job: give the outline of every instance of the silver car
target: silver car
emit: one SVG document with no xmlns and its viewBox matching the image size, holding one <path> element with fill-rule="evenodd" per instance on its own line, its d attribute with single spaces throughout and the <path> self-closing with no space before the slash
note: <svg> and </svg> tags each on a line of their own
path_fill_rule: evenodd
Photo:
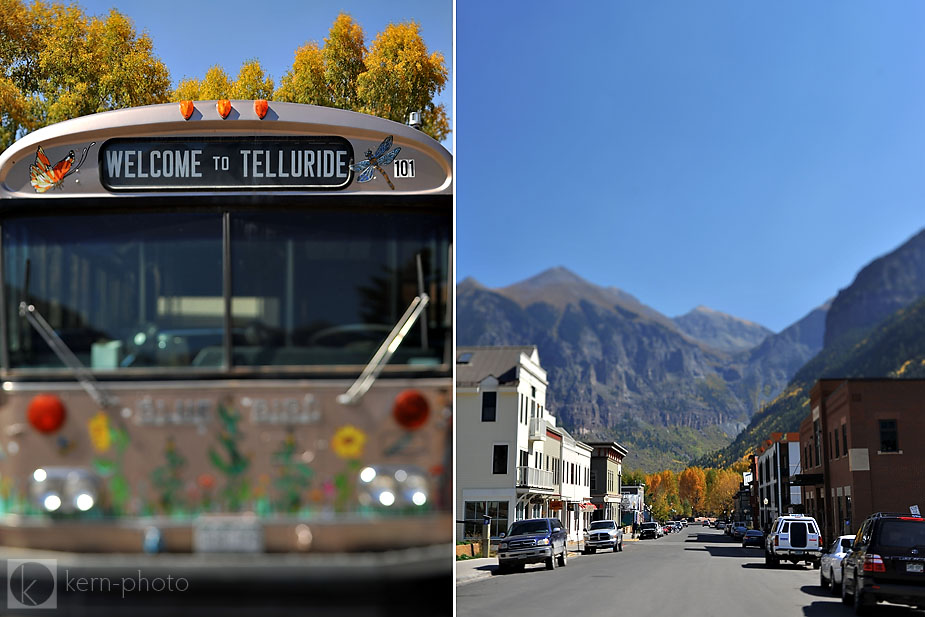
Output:
<svg viewBox="0 0 925 617">
<path fill-rule="evenodd" d="M 842 571 L 841 564 L 843 559 L 852 546 L 855 535 L 842 535 L 837 538 L 823 555 L 821 559 L 820 576 L 820 583 L 821 587 L 830 589 L 833 594 L 837 594 L 837 592 L 842 583 Z"/>
<path fill-rule="evenodd" d="M 621 529 L 614 520 L 601 520 L 592 522 L 588 531 L 585 532 L 585 548 L 584 552 L 593 554 L 598 549 L 610 549 L 616 552 L 623 551 L 623 533 Z"/>
</svg>

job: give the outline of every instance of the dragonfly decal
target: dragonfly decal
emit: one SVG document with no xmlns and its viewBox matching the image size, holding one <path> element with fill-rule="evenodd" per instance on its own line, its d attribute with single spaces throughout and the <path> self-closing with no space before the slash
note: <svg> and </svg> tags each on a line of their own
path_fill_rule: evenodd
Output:
<svg viewBox="0 0 925 617">
<path fill-rule="evenodd" d="M 357 164 L 351 165 L 351 169 L 356 172 L 361 172 L 357 182 L 363 183 L 368 182 L 374 178 L 375 171 L 378 171 L 386 181 L 392 190 L 396 190 L 388 175 L 383 168 L 383 166 L 390 164 L 400 152 L 401 147 L 397 147 L 389 152 L 393 141 L 393 136 L 388 136 L 378 147 L 375 153 L 368 149 L 365 155 L 366 159 Z"/>
<path fill-rule="evenodd" d="M 53 188 L 61 188 L 64 179 L 79 170 L 86 158 L 88 151 L 96 142 L 93 142 L 83 150 L 80 160 L 75 164 L 76 155 L 72 149 L 64 158 L 53 166 L 41 145 L 38 146 L 35 161 L 30 167 L 30 182 L 36 192 L 43 193 Z"/>
</svg>

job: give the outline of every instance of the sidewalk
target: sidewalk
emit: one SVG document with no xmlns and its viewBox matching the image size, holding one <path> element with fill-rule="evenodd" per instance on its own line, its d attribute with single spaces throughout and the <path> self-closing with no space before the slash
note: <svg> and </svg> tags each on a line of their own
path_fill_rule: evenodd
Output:
<svg viewBox="0 0 925 617">
<path fill-rule="evenodd" d="M 492 577 L 496 574 L 498 563 L 497 557 L 491 557 L 489 558 L 480 558 L 464 560 L 459 560 L 455 562 L 456 568 L 455 580 L 457 586 L 475 581 Z M 582 557 L 582 553 L 578 549 L 578 544 L 574 542 L 570 542 L 568 546 L 569 550 L 568 556 L 569 560 Z M 624 537 L 624 543 L 637 541 L 636 538 Z"/>
</svg>

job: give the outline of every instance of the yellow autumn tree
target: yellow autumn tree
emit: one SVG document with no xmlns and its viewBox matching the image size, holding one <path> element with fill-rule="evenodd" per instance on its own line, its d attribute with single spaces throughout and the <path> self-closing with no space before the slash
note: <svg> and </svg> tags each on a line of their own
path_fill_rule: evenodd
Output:
<svg viewBox="0 0 925 617">
<path fill-rule="evenodd" d="M 333 107 L 362 112 L 404 123 L 412 110 L 422 112 L 422 131 L 441 141 L 451 132 L 444 104 L 436 105 L 432 99 L 445 88 L 448 72 L 442 54 L 429 52 L 420 34 L 420 27 L 414 22 L 390 25 L 376 37 L 371 48 L 367 51 L 362 28 L 348 14 L 342 13 L 335 19 L 322 47 L 315 42 L 306 43 L 295 51 L 293 65 L 284 75 L 278 88 L 271 93 L 273 81 L 261 69 L 257 60 L 247 62 L 233 84 L 219 65 L 212 67 L 202 80 L 190 78 L 182 80 L 170 97 L 172 101 L 226 98 L 265 98 L 277 101 L 302 103 Z"/>
<path fill-rule="evenodd" d="M 213 100 L 229 98 L 231 90 L 231 82 L 227 74 L 221 66 L 217 65 L 213 65 L 206 73 L 205 77 L 199 84 L 200 95 L 199 100 Z"/>
<path fill-rule="evenodd" d="M 325 81 L 329 92 L 331 106 L 344 109 L 359 110 L 362 105 L 358 97 L 358 78 L 366 69 L 365 57 L 367 52 L 362 28 L 348 14 L 342 13 L 335 19 L 322 51 Z"/>
<path fill-rule="evenodd" d="M 325 67 L 323 54 L 317 43 L 311 42 L 296 50 L 292 68 L 283 77 L 280 86 L 274 94 L 274 99 L 279 101 L 330 106 L 332 99 L 329 87 L 325 80 Z"/>
<path fill-rule="evenodd" d="M 707 495 L 705 507 L 711 512 L 717 515 L 721 514 L 725 511 L 732 511 L 734 504 L 734 497 L 741 485 L 742 477 L 739 473 L 729 469 L 716 470 L 715 478 Z"/>
<path fill-rule="evenodd" d="M 167 101 L 171 81 L 166 66 L 155 56 L 153 43 L 147 33 L 137 34 L 131 21 L 113 8 L 105 17 L 88 17 L 78 5 L 48 4 L 42 0 L 34 0 L 29 6 L 20 0 L 0 0 L 0 148 L 4 148 L 28 131 L 50 123 L 101 111 Z"/>
<path fill-rule="evenodd" d="M 706 475 L 703 469 L 699 467 L 691 467 L 684 470 L 680 473 L 678 481 L 679 489 L 679 496 L 682 502 L 687 502 L 692 509 L 693 513 L 698 513 L 702 511 L 706 494 Z"/>
<path fill-rule="evenodd" d="M 201 95 L 201 84 L 200 80 L 193 78 L 183 78 L 179 83 L 176 89 L 170 94 L 170 100 L 174 102 L 185 101 L 185 100 L 194 101 L 205 100 Z"/>
<path fill-rule="evenodd" d="M 434 106 L 433 99 L 445 86 L 448 74 L 442 54 L 437 52 L 429 53 L 420 34 L 420 26 L 414 21 L 400 24 L 391 24 L 374 40 L 365 60 L 366 70 L 357 77 L 357 92 L 363 112 L 400 122 L 406 121 L 411 111 L 424 111 L 425 130 L 437 139 L 442 139 L 449 133 L 444 106 Z"/>
<path fill-rule="evenodd" d="M 243 64 L 234 83 L 231 84 L 229 98 L 252 100 L 271 98 L 274 91 L 274 82 L 269 76 L 265 74 L 258 60 L 252 59 Z"/>
</svg>

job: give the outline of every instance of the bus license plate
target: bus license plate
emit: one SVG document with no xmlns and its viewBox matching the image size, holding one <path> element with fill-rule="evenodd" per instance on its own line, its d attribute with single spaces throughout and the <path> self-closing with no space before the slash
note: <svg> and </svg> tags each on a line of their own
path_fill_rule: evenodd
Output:
<svg viewBox="0 0 925 617">
<path fill-rule="evenodd" d="M 923 573 L 923 563 L 908 563 L 906 567 L 906 571 L 910 573 Z"/>
<path fill-rule="evenodd" d="M 264 542 L 262 525 L 258 519 L 252 517 L 214 516 L 204 516 L 196 519 L 194 523 L 193 536 L 193 548 L 196 553 L 259 553 L 264 551 Z"/>
</svg>

